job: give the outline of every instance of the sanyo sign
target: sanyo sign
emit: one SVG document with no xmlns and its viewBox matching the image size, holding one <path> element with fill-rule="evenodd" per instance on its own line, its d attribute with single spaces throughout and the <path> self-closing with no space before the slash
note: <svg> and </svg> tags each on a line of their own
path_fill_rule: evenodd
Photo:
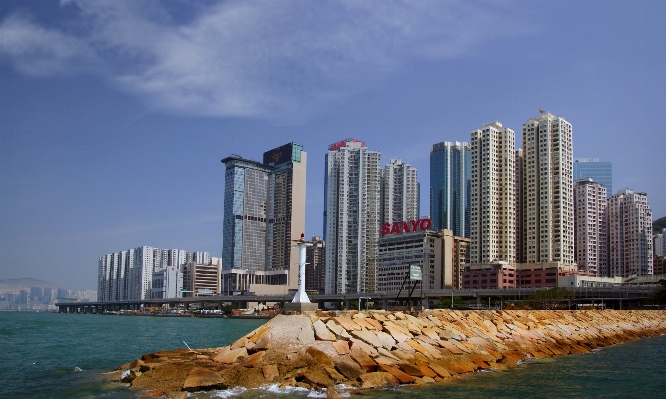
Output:
<svg viewBox="0 0 666 399">
<path fill-rule="evenodd" d="M 422 219 L 418 220 L 414 220 L 390 223 L 383 223 L 381 231 L 382 236 L 396 233 L 411 232 L 415 232 L 419 230 L 424 231 L 428 231 L 432 225 L 431 220 L 429 219 Z"/>
</svg>

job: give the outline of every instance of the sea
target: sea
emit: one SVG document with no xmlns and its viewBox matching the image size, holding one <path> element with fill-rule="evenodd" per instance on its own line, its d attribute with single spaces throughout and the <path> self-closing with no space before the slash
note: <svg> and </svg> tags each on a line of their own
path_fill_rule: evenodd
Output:
<svg viewBox="0 0 666 399">
<path fill-rule="evenodd" d="M 128 389 L 128 385 L 111 380 L 108 373 L 120 365 L 155 351 L 190 347 L 197 348 L 225 346 L 263 324 L 267 320 L 184 318 L 71 314 L 0 311 L 0 398 L 103 398 L 120 399 L 139 398 L 142 393 Z M 475 373 L 453 381 L 419 387 L 410 386 L 362 391 L 359 396 L 378 399 L 399 398 L 410 399 L 453 398 L 666 398 L 666 335 L 604 348 L 590 353 L 523 362 L 519 367 L 500 371 Z M 279 390 L 276 385 L 268 385 L 259 389 L 237 389 L 190 393 L 188 397 L 198 399 L 221 398 L 292 398 L 325 397 L 325 392 L 302 389 Z"/>
</svg>

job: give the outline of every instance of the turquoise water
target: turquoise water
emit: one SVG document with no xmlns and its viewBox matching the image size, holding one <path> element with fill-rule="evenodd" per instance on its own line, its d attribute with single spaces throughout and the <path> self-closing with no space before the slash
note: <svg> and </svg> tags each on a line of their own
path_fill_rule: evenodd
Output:
<svg viewBox="0 0 666 399">
<path fill-rule="evenodd" d="M 223 346 L 232 342 L 261 325 L 265 320 L 245 320 L 117 316 L 19 312 L 0 312 L 0 398 L 132 398 L 137 394 L 124 388 L 125 384 L 106 381 L 100 374 L 111 370 L 144 354 L 164 349 L 185 348 L 184 341 L 192 348 Z M 76 366 L 83 371 L 75 371 Z"/>
<path fill-rule="evenodd" d="M 265 320 L 244 320 L 140 317 L 12 312 L 0 312 L 0 398 L 101 398 L 122 399 L 137 398 L 139 393 L 126 389 L 126 385 L 106 380 L 102 374 L 145 353 L 165 349 L 184 348 L 183 340 L 192 347 L 213 347 L 226 345 L 262 324 Z M 500 372 L 480 373 L 449 383 L 418 387 L 404 387 L 387 390 L 373 390 L 362 393 L 364 397 L 417 399 L 436 398 L 655 398 L 666 397 L 666 335 L 606 348 L 592 353 L 554 358 Z M 200 393 L 189 397 L 204 398 L 224 397 L 249 398 L 301 398 L 323 394 L 301 390 L 282 392 L 272 389 Z"/>
</svg>

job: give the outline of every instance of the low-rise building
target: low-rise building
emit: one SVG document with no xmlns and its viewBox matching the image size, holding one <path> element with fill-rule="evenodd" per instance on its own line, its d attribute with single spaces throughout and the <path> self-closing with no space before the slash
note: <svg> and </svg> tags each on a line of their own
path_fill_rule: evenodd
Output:
<svg viewBox="0 0 666 399">
<path fill-rule="evenodd" d="M 450 288 L 460 288 L 462 270 L 462 266 L 469 261 L 469 247 L 470 239 L 453 235 L 453 231 L 447 229 L 436 231 L 421 228 L 430 224 L 429 219 L 424 218 L 427 222 L 410 229 L 398 229 L 393 233 L 387 233 L 379 240 L 378 277 L 378 291 L 384 292 L 400 290 L 410 269 L 410 265 L 419 265 L 422 269 L 422 282 L 424 290 L 430 290 Z M 417 226 L 417 222 L 412 225 Z"/>
<path fill-rule="evenodd" d="M 464 268 L 462 289 L 493 289 L 516 288 L 547 288 L 561 286 L 560 278 L 573 275 L 587 276 L 591 274 L 578 271 L 577 266 L 560 262 L 548 262 L 513 264 L 501 261 L 480 264 L 466 264 Z"/>
<path fill-rule="evenodd" d="M 183 273 L 185 292 L 185 296 L 188 297 L 203 295 L 214 295 L 221 292 L 221 258 L 212 257 L 207 265 L 194 262 L 188 262 L 183 267 Z"/>
<path fill-rule="evenodd" d="M 653 274 L 656 275 L 662 275 L 666 274 L 666 256 L 654 256 L 653 261 Z"/>
<path fill-rule="evenodd" d="M 441 289 L 452 284 L 452 272 L 444 270 L 444 265 L 442 253 L 443 248 L 441 234 L 433 231 L 418 231 L 414 232 L 389 234 L 379 239 L 379 249 L 377 290 L 383 292 L 400 290 L 409 274 L 410 265 L 419 265 L 422 269 L 422 279 L 423 289 Z"/>
<path fill-rule="evenodd" d="M 515 288 L 517 279 L 516 274 L 516 269 L 515 264 L 511 264 L 503 261 L 496 261 L 498 262 L 471 264 L 465 264 L 462 276 L 462 284 L 460 288 L 465 289 L 494 289 Z"/>
</svg>

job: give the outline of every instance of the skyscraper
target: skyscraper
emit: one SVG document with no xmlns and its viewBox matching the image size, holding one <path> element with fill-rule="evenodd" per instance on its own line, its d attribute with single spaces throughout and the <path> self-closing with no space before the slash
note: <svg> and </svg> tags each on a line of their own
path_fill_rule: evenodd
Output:
<svg viewBox="0 0 666 399">
<path fill-rule="evenodd" d="M 409 164 L 404 163 L 399 159 L 392 159 L 390 163 L 386 165 L 382 173 L 381 198 L 381 205 L 382 223 L 391 223 L 397 221 L 420 220 L 420 188 L 417 178 L 417 170 Z"/>
<path fill-rule="evenodd" d="M 292 248 L 291 240 L 298 238 L 305 228 L 306 153 L 300 144 L 290 143 L 264 153 L 263 162 L 258 162 L 233 155 L 222 160 L 226 167 L 225 178 L 225 197 L 224 208 L 222 265 L 224 270 L 237 270 L 241 273 L 252 271 L 251 276 L 245 275 L 246 280 L 244 284 L 272 285 L 296 288 L 298 281 L 298 253 L 296 248 Z M 234 285 L 237 280 L 232 279 L 224 288 L 228 290 L 238 289 Z"/>
<path fill-rule="evenodd" d="M 470 247 L 470 263 L 486 263 L 502 261 L 515 265 L 516 233 L 515 134 L 513 130 L 502 127 L 501 123 L 496 122 L 485 125 L 480 129 L 471 132 L 471 173 L 470 196 L 471 200 Z"/>
<path fill-rule="evenodd" d="M 524 213 L 523 212 L 524 256 L 526 263 L 559 262 L 568 265 L 574 265 L 574 239 L 572 131 L 572 125 L 564 119 L 541 110 L 541 114 L 537 117 L 528 120 L 523 126 L 523 154 L 524 158 L 523 183 Z"/>
<path fill-rule="evenodd" d="M 525 245 L 524 234 L 523 235 L 525 219 L 524 218 L 524 180 L 523 176 L 524 172 L 524 154 L 522 149 L 515 149 L 515 174 L 516 196 L 516 232 L 515 236 L 516 252 L 516 263 L 518 264 L 526 262 L 524 249 Z"/>
<path fill-rule="evenodd" d="M 324 228 L 326 247 L 326 275 L 325 279 L 326 293 L 359 293 L 376 291 L 377 283 L 378 242 L 380 230 L 380 184 L 381 176 L 380 153 L 368 150 L 364 143 L 354 139 L 348 139 L 330 145 L 326 157 Z"/>
<path fill-rule="evenodd" d="M 608 200 L 609 263 L 610 277 L 628 277 L 632 275 L 644 276 L 652 274 L 653 266 L 652 213 L 645 193 L 635 193 L 628 189 L 619 191 Z"/>
<path fill-rule="evenodd" d="M 306 273 L 305 278 L 306 290 L 311 290 L 323 293 L 325 292 L 325 288 L 326 246 L 324 241 L 318 236 L 313 236 L 311 240 L 314 245 L 306 247 Z"/>
<path fill-rule="evenodd" d="M 598 158 L 575 158 L 573 166 L 573 180 L 576 181 L 583 179 L 591 179 L 596 182 L 602 184 L 606 187 L 607 197 L 609 197 L 613 194 L 612 187 L 612 162 L 600 162 Z"/>
<path fill-rule="evenodd" d="M 193 256 L 191 252 L 175 249 L 162 249 L 145 246 L 141 246 L 133 249 L 107 254 L 98 259 L 98 287 L 97 296 L 100 301 L 116 301 L 146 299 L 151 297 L 153 272 L 169 267 L 179 268 L 184 265 L 188 256 Z M 210 253 L 199 253 L 206 258 L 210 258 Z"/>
<path fill-rule="evenodd" d="M 430 155 L 430 215 L 434 230 L 448 229 L 453 230 L 453 235 L 470 238 L 470 201 L 468 192 L 471 176 L 470 148 L 467 142 L 442 142 L 433 145 Z"/>
<path fill-rule="evenodd" d="M 595 182 L 591 179 L 577 180 L 574 185 L 575 203 L 574 209 L 575 223 L 575 249 L 576 261 L 579 271 L 603 277 L 608 276 L 608 251 L 607 220 L 607 202 L 606 187 L 602 184 Z"/>
</svg>

